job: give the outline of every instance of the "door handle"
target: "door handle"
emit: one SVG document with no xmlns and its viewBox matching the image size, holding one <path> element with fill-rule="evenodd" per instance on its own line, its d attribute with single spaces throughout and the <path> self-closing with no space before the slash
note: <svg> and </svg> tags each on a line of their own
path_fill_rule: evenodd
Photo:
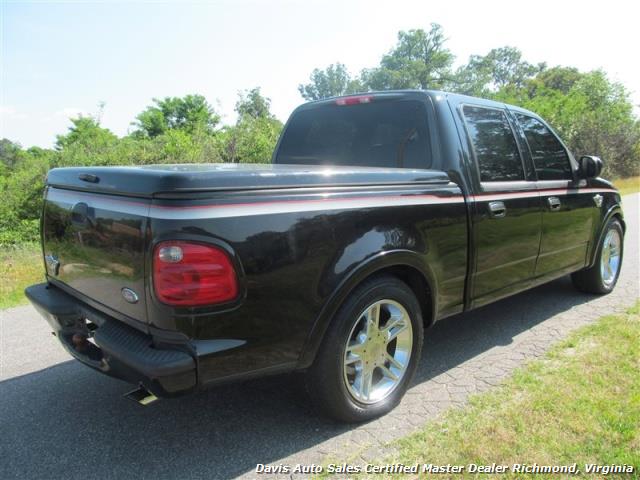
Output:
<svg viewBox="0 0 640 480">
<path fill-rule="evenodd" d="M 495 218 L 501 218 L 506 216 L 506 212 L 507 210 L 504 202 L 500 201 L 491 201 L 488 205 L 491 216 Z"/>
<path fill-rule="evenodd" d="M 555 211 L 560 210 L 561 206 L 560 198 L 556 197 L 548 197 L 547 200 L 549 207 L 550 210 Z"/>
</svg>

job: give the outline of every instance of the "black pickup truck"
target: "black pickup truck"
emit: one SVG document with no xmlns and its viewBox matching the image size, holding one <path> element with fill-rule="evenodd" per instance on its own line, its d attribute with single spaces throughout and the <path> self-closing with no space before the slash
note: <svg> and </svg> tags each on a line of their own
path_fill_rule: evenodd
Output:
<svg viewBox="0 0 640 480">
<path fill-rule="evenodd" d="M 138 385 L 140 401 L 175 396 L 223 382 L 283 372 L 303 371 L 310 400 L 324 413 L 345 421 L 362 421 L 387 412 L 398 403 L 410 383 L 421 352 L 424 329 L 440 319 L 492 302 L 570 273 L 580 290 L 604 295 L 614 288 L 620 271 L 625 226 L 619 194 L 610 183 L 598 177 L 603 165 L 598 157 L 575 158 L 549 126 L 535 113 L 501 103 L 435 91 L 395 91 L 334 98 L 302 105 L 290 116 L 269 165 L 214 164 L 52 169 L 48 174 L 41 230 L 46 282 L 27 288 L 26 295 L 48 321 L 65 349 L 79 361 L 104 373 Z"/>
</svg>

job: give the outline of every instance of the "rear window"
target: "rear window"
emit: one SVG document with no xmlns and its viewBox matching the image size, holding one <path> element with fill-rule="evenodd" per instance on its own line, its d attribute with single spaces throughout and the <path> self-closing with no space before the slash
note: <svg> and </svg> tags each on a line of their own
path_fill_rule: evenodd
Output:
<svg viewBox="0 0 640 480">
<path fill-rule="evenodd" d="M 274 163 L 285 164 L 329 165 L 386 167 L 426 169 L 431 167 L 431 148 L 429 140 L 425 106 L 417 101 L 385 101 L 377 103 L 374 99 L 372 103 L 340 106 L 336 105 L 325 105 L 297 112 L 292 118 L 284 134 Z"/>
</svg>

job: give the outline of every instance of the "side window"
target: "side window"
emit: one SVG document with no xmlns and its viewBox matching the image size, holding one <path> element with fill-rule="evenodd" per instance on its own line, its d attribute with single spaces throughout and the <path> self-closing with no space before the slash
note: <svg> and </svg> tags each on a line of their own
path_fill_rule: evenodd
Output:
<svg viewBox="0 0 640 480">
<path fill-rule="evenodd" d="M 516 118 L 523 129 L 534 163 L 537 174 L 539 180 L 547 180 L 572 179 L 572 174 L 571 167 L 568 155 L 565 149 L 556 137 L 543 123 L 536 119 L 527 115 L 515 113 Z"/>
<path fill-rule="evenodd" d="M 472 142 L 480 173 L 480 178 L 482 182 L 524 180 L 525 178 L 523 166 L 516 141 L 504 111 L 498 109 L 469 106 L 464 106 L 463 111 L 470 137 Z"/>
</svg>

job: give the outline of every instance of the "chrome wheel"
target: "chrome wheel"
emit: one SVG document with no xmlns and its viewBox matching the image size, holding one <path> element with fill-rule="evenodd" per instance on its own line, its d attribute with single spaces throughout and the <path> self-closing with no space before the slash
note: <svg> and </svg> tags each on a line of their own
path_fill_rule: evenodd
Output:
<svg viewBox="0 0 640 480">
<path fill-rule="evenodd" d="M 600 267 L 601 277 L 605 286 L 610 287 L 615 281 L 620 266 L 621 252 L 621 237 L 618 231 L 614 229 L 610 229 L 606 235 L 602 248 Z"/>
<path fill-rule="evenodd" d="M 364 310 L 355 321 L 346 343 L 343 364 L 343 375 L 346 386 L 351 396 L 359 402 L 370 404 L 378 402 L 390 395 L 401 382 L 409 364 L 413 345 L 413 333 L 411 320 L 406 310 L 400 303 L 386 299 L 375 302 Z"/>
</svg>

